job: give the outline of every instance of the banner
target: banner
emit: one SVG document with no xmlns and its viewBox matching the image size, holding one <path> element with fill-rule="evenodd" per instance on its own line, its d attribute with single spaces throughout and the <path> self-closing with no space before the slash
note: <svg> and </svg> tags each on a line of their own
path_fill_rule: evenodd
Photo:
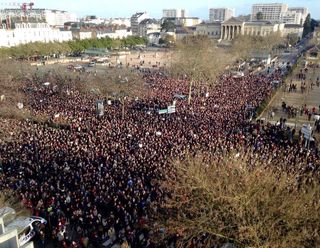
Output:
<svg viewBox="0 0 320 248">
<path fill-rule="evenodd" d="M 176 106 L 175 105 L 172 105 L 168 106 L 168 110 L 167 108 L 168 114 L 169 114 L 177 112 L 176 111 Z"/>
<path fill-rule="evenodd" d="M 104 115 L 104 104 L 103 100 L 97 100 L 96 103 L 96 111 L 98 116 L 100 117 Z"/>
<path fill-rule="evenodd" d="M 157 112 L 160 114 L 167 114 L 168 113 L 168 109 L 162 109 Z"/>
</svg>

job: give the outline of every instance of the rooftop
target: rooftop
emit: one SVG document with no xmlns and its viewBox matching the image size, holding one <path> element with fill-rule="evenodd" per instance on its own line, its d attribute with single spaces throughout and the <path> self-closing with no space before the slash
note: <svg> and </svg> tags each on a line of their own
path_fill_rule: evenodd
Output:
<svg viewBox="0 0 320 248">
<path fill-rule="evenodd" d="M 147 13 L 145 12 L 139 12 L 135 13 L 133 16 L 132 14 L 132 18 L 138 18 L 143 15 Z"/>
<path fill-rule="evenodd" d="M 69 11 L 61 10 L 53 9 L 37 8 L 33 8 L 31 9 L 32 10 L 28 9 L 27 12 L 34 11 L 44 11 L 48 10 L 46 11 L 59 12 L 66 13 Z M 0 9 L 0 13 L 2 11 L 13 11 L 20 12 L 21 10 L 21 12 L 25 11 L 20 8 L 6 8 L 4 9 Z"/>
<path fill-rule="evenodd" d="M 140 24 L 158 24 L 159 22 L 155 19 L 147 18 L 149 19 L 145 19 L 140 22 Z"/>
<path fill-rule="evenodd" d="M 6 230 L 12 230 L 17 229 L 18 231 L 18 233 L 26 227 L 31 223 L 32 223 L 33 219 L 29 217 L 19 217 L 17 218 L 6 226 Z"/>
<path fill-rule="evenodd" d="M 285 27 L 288 28 L 303 28 L 303 26 L 298 24 L 285 24 Z"/>
</svg>

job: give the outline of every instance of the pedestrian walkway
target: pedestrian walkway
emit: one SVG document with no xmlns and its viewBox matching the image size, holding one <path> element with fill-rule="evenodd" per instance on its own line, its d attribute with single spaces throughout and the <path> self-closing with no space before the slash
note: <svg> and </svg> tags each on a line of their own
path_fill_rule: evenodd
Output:
<svg viewBox="0 0 320 248">
<path fill-rule="evenodd" d="M 309 124 L 313 126 L 314 122 L 314 115 L 311 115 L 310 121 L 308 115 L 303 111 L 300 110 L 304 107 L 311 113 L 314 108 L 319 115 L 320 109 L 320 87 L 316 83 L 318 78 L 320 78 L 320 68 L 309 68 L 307 72 L 303 72 L 306 76 L 306 80 L 300 80 L 296 74 L 292 75 L 292 79 L 289 78 L 286 82 L 286 86 L 284 85 L 276 94 L 272 99 L 267 107 L 260 117 L 272 123 L 276 122 L 281 118 L 285 118 L 288 124 L 293 126 L 302 127 L 303 124 Z M 296 109 L 296 114 L 291 115 L 281 106 L 285 103 L 288 108 Z M 290 83 L 296 85 L 296 90 L 292 91 L 293 90 L 289 91 L 289 87 Z M 303 81 L 305 84 L 305 89 L 302 93 L 301 86 Z M 301 64 L 299 68 L 302 68 Z"/>
</svg>

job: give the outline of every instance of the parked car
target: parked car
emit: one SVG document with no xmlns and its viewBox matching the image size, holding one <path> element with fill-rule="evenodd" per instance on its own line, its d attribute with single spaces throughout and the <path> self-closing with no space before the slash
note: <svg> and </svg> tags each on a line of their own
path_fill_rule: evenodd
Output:
<svg viewBox="0 0 320 248">
<path fill-rule="evenodd" d="M 74 65 L 74 70 L 79 71 L 83 71 L 84 69 L 84 67 L 80 65 L 76 65 L 75 67 Z"/>
<path fill-rule="evenodd" d="M 71 64 L 67 66 L 67 69 L 70 70 L 74 70 L 74 65 Z"/>
</svg>

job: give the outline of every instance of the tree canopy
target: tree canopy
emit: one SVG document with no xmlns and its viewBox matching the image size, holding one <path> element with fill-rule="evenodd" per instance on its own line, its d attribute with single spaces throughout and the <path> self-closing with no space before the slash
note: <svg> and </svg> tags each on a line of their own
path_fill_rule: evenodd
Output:
<svg viewBox="0 0 320 248">
<path fill-rule="evenodd" d="M 97 48 L 118 49 L 124 47 L 132 47 L 136 45 L 146 44 L 148 39 L 144 38 L 135 36 L 131 36 L 126 38 L 120 39 L 113 39 L 109 38 L 93 39 L 75 40 L 64 42 L 51 42 L 47 43 L 39 42 L 30 43 L 8 48 L 0 48 L 0 57 L 25 58 L 36 56 L 47 56 L 55 54 L 80 53 L 90 48 Z"/>
<path fill-rule="evenodd" d="M 310 33 L 311 31 L 312 33 L 311 20 L 310 14 L 308 14 L 304 23 L 303 36 L 304 37 Z"/>
<path fill-rule="evenodd" d="M 259 20 L 263 20 L 263 13 L 262 12 L 258 12 L 256 16 L 256 19 Z"/>
<path fill-rule="evenodd" d="M 280 33 L 273 33 L 267 36 L 253 36 L 245 35 L 237 36 L 234 40 L 233 38 L 232 44 L 231 51 L 235 58 L 239 58 L 240 57 L 245 58 L 251 55 L 252 52 L 260 51 L 264 51 L 270 53 L 272 52 L 273 48 L 274 48 L 285 41 L 284 40 L 281 36 Z"/>
<path fill-rule="evenodd" d="M 171 21 L 167 19 L 165 19 L 162 24 L 161 27 L 161 31 L 167 32 L 169 31 L 173 31 L 176 27 L 176 25 Z"/>
<path fill-rule="evenodd" d="M 178 44 L 177 45 L 177 58 L 172 66 L 172 71 L 180 75 L 186 76 L 186 77 L 198 82 L 203 81 L 214 81 L 220 74 L 228 63 L 230 62 L 229 57 L 223 54 L 223 50 L 217 47 L 214 42 L 207 37 L 203 36 L 193 36 L 187 38 Z"/>
<path fill-rule="evenodd" d="M 176 171 L 175 176 L 168 177 L 163 184 L 163 190 L 169 192 L 168 197 L 163 205 L 163 209 L 158 209 L 154 221 L 159 229 L 164 230 L 157 238 L 161 240 L 172 237 L 178 237 L 177 247 L 192 247 L 192 242 L 201 240 L 202 247 L 214 247 L 229 242 L 233 243 L 236 247 L 280 247 L 284 248 L 303 247 L 317 247 L 320 242 L 318 230 L 320 229 L 320 185 L 315 178 L 312 183 L 304 178 L 298 188 L 296 176 L 281 172 L 274 171 L 266 164 L 257 165 L 253 168 L 244 160 L 228 158 L 221 162 L 213 161 L 205 162 L 202 156 L 188 158 L 182 161 L 177 161 L 173 164 Z"/>
</svg>

